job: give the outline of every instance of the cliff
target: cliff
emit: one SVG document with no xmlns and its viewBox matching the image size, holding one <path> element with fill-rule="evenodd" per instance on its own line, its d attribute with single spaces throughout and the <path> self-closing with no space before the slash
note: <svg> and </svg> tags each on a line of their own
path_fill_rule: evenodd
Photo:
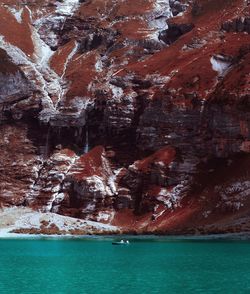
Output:
<svg viewBox="0 0 250 294">
<path fill-rule="evenodd" d="M 250 28 L 250 2 L 245 0 L 186 0 L 182 1 L 166 0 L 98 0 L 24 1 L 5 0 L 0 3 L 0 144 L 0 207 L 18 207 L 46 213 L 106 224 L 119 228 L 119 232 L 179 234 L 241 232 L 250 230 Z"/>
</svg>

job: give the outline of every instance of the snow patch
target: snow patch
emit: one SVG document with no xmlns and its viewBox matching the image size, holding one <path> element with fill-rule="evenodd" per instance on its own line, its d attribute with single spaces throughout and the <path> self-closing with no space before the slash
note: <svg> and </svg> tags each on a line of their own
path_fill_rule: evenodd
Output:
<svg viewBox="0 0 250 294">
<path fill-rule="evenodd" d="M 209 214 L 211 214 L 212 211 L 210 210 L 206 211 L 204 211 L 202 215 L 205 217 L 203 218 L 208 218 Z"/>
<path fill-rule="evenodd" d="M 57 2 L 57 6 L 56 13 L 68 16 L 72 16 L 76 10 L 79 5 L 79 0 L 65 0 L 62 2 Z"/>
<path fill-rule="evenodd" d="M 57 80 L 59 92 L 57 101 L 55 105 L 55 106 L 57 109 L 60 102 L 64 96 L 67 91 L 67 86 L 66 88 L 63 82 L 63 81 L 68 65 L 70 61 L 73 57 L 77 51 L 78 47 L 78 44 L 75 40 L 74 46 L 72 50 L 69 55 L 68 55 L 66 60 L 64 64 L 63 71 L 63 72 L 60 78 L 58 75 Z M 50 50 L 52 52 L 49 46 L 46 45 Z M 51 57 L 53 53 L 49 56 Z M 45 51 L 45 55 L 46 57 L 46 53 Z"/>
<path fill-rule="evenodd" d="M 32 28 L 32 38 L 35 50 L 36 63 L 40 66 L 42 67 L 46 67 L 50 66 L 48 64 L 50 59 L 54 53 L 50 48 L 40 37 L 36 29 L 35 30 L 33 26 Z"/>
<path fill-rule="evenodd" d="M 87 205 L 86 208 L 84 208 L 82 212 L 85 213 L 90 213 L 94 211 L 96 206 L 95 205 L 95 199 L 92 199 L 92 202 Z"/>
<path fill-rule="evenodd" d="M 80 97 L 78 96 L 74 98 L 73 103 L 74 107 L 76 107 L 78 112 L 79 113 L 83 111 L 83 110 L 87 110 L 89 107 L 94 106 L 94 101 L 87 97 Z"/>
<path fill-rule="evenodd" d="M 8 10 L 13 14 L 17 21 L 17 22 L 21 24 L 22 22 L 22 18 L 23 8 L 18 10 L 16 8 L 12 7 L 9 7 L 8 5 Z"/>
<path fill-rule="evenodd" d="M 85 132 L 85 140 L 84 149 L 84 153 L 88 153 L 90 149 L 89 142 L 89 133 L 88 128 L 86 125 Z"/>
<path fill-rule="evenodd" d="M 205 108 L 206 100 L 207 99 L 203 99 L 202 98 L 201 103 L 200 113 L 203 113 Z"/>
<path fill-rule="evenodd" d="M 231 64 L 231 63 L 228 59 L 221 55 L 215 55 L 210 58 L 210 61 L 212 65 L 212 68 L 213 70 L 218 72 L 219 76 L 224 76 L 227 72 Z"/>
<path fill-rule="evenodd" d="M 162 188 L 160 191 L 158 197 L 157 195 L 157 200 L 161 202 L 170 209 L 174 209 L 180 206 L 180 203 L 182 199 L 186 196 L 188 189 L 188 182 L 186 181 L 182 181 L 181 183 L 172 188 L 172 190 L 167 190 L 166 188 Z"/>
<path fill-rule="evenodd" d="M 116 213 L 112 211 L 110 212 L 99 212 L 96 219 L 98 222 L 102 222 L 103 221 L 108 222 L 110 223 L 113 219 L 115 214 Z"/>
<path fill-rule="evenodd" d="M 118 99 L 122 98 L 123 94 L 124 94 L 123 89 L 114 85 L 110 84 L 110 88 L 112 92 L 113 96 L 113 98 Z"/>
<path fill-rule="evenodd" d="M 110 188 L 112 193 L 116 195 L 118 194 L 117 190 L 117 186 L 116 181 L 117 177 L 122 169 L 122 168 L 115 170 L 113 174 L 113 175 L 110 176 L 108 180 L 108 184 Z"/>
<path fill-rule="evenodd" d="M 86 178 L 86 181 L 89 186 L 89 191 L 92 192 L 101 192 L 101 194 L 105 195 L 106 193 L 106 185 L 104 183 L 103 178 L 100 177 L 96 175 L 89 177 Z"/>
<path fill-rule="evenodd" d="M 103 70 L 103 64 L 101 59 L 99 58 L 98 58 L 95 64 L 95 70 L 98 72 L 102 72 Z"/>
</svg>

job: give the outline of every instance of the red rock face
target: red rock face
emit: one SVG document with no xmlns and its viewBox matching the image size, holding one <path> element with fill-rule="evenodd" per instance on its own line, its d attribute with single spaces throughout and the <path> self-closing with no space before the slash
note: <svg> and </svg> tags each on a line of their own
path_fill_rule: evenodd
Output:
<svg viewBox="0 0 250 294">
<path fill-rule="evenodd" d="M 123 232 L 180 234 L 187 233 L 211 233 L 248 231 L 250 227 L 249 211 L 250 181 L 249 171 L 250 131 L 250 7 L 248 1 L 239 0 L 215 1 L 195 1 L 149 0 L 133 1 L 93 0 L 85 2 L 76 0 L 28 2 L 10 0 L 0 6 L 1 23 L 0 34 L 0 110 L 1 155 L 0 206 L 28 206 L 40 211 L 49 211 L 61 214 L 120 226 Z"/>
</svg>

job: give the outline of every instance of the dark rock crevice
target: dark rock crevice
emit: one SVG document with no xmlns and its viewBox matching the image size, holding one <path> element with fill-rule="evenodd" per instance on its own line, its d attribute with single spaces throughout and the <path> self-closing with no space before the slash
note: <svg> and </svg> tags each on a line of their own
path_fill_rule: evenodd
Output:
<svg viewBox="0 0 250 294">
<path fill-rule="evenodd" d="M 223 23 L 221 27 L 222 29 L 223 30 L 227 32 L 247 32 L 249 35 L 250 31 L 250 17 L 240 17 L 227 22 Z"/>
<path fill-rule="evenodd" d="M 172 23 L 168 24 L 168 29 L 161 31 L 159 35 L 159 40 L 161 40 L 167 44 L 168 45 L 172 44 L 173 43 L 177 40 L 183 35 L 191 31 L 194 27 L 194 25 L 192 24 L 177 24 Z"/>
</svg>

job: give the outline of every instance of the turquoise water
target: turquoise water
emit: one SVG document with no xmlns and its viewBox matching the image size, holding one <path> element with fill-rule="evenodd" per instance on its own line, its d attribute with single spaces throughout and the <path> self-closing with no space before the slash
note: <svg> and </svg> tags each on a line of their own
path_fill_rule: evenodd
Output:
<svg viewBox="0 0 250 294">
<path fill-rule="evenodd" d="M 110 238 L 102 238 L 98 239 L 73 239 L 65 240 L 61 239 L 45 240 L 38 239 L 32 240 L 0 240 L 0 293 L 84 293 L 127 293 L 131 294 L 148 293 L 250 293 L 250 241 L 245 241 L 185 240 L 163 239 L 136 239 L 128 246 L 112 246 Z"/>
</svg>

